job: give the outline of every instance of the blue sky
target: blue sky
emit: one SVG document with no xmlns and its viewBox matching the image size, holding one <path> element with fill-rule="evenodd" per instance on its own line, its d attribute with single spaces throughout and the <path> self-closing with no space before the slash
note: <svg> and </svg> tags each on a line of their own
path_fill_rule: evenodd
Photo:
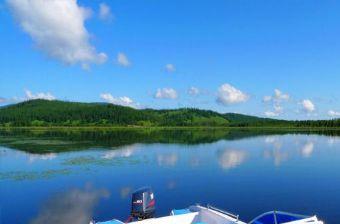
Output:
<svg viewBox="0 0 340 224">
<path fill-rule="evenodd" d="M 142 1 L 120 0 L 110 1 L 74 0 L 7 0 L 0 2 L 0 31 L 2 35 L 0 43 L 0 103 L 3 105 L 29 99 L 41 98 L 88 102 L 108 102 L 140 108 L 167 108 L 190 107 L 215 110 L 221 112 L 233 112 L 287 119 L 326 119 L 340 117 L 340 1 L 293 0 L 271 1 L 253 0 L 193 1 L 173 0 L 169 1 L 147 0 Z"/>
</svg>

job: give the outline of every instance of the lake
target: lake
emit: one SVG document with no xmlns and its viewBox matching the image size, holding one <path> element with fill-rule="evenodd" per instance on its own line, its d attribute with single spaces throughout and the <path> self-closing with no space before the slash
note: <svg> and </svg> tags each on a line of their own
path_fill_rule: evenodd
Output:
<svg viewBox="0 0 340 224">
<path fill-rule="evenodd" d="M 143 186 L 151 186 L 155 193 L 158 216 L 166 215 L 174 208 L 183 208 L 196 203 L 209 204 L 240 215 L 241 220 L 247 221 L 264 212 L 272 210 L 279 210 L 310 215 L 316 214 L 327 223 L 340 223 L 340 134 L 336 132 L 313 132 L 225 130 L 207 129 L 209 130 L 173 130 L 59 131 L 0 130 L 0 199 L 1 204 L 0 223 L 31 223 L 35 224 L 46 223 L 71 223 L 76 224 L 87 223 L 92 217 L 98 221 L 108 220 L 114 217 L 124 221 L 129 216 L 131 195 L 134 190 Z"/>
</svg>

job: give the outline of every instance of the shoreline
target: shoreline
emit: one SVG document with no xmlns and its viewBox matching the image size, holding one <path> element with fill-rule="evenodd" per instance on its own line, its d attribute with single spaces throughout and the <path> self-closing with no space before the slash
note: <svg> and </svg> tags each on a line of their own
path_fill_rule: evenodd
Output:
<svg viewBox="0 0 340 224">
<path fill-rule="evenodd" d="M 249 127 L 224 127 L 202 126 L 166 126 L 162 127 L 156 126 L 147 127 L 139 126 L 28 126 L 6 127 L 0 126 L 0 130 L 15 130 L 13 129 L 22 130 L 64 130 L 62 129 L 69 130 L 127 130 L 206 130 L 204 129 L 211 130 L 280 130 L 303 131 L 340 131 L 340 127 L 275 127 L 271 126 L 255 127 L 257 126 Z"/>
</svg>

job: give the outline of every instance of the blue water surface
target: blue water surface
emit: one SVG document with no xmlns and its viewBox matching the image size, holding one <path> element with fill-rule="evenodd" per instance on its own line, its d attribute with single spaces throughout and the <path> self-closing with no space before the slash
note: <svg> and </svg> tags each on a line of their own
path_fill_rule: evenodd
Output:
<svg viewBox="0 0 340 224">
<path fill-rule="evenodd" d="M 284 135 L 267 135 L 230 140 L 223 139 L 207 143 L 190 144 L 152 143 L 134 143 L 121 146 L 91 147 L 81 150 L 58 153 L 54 152 L 40 154 L 27 152 L 3 145 L 0 149 L 0 194 L 1 210 L 0 223 L 31 223 L 35 224 L 46 223 L 88 223 L 90 218 L 100 221 L 116 218 L 124 221 L 129 216 L 131 195 L 134 189 L 144 186 L 151 186 L 156 194 L 157 216 L 168 215 L 173 208 L 181 209 L 196 203 L 209 204 L 240 215 L 240 220 L 249 221 L 261 213 L 273 210 L 280 210 L 308 215 L 316 215 L 327 223 L 340 223 L 340 137 L 302 134 L 286 134 Z"/>
</svg>

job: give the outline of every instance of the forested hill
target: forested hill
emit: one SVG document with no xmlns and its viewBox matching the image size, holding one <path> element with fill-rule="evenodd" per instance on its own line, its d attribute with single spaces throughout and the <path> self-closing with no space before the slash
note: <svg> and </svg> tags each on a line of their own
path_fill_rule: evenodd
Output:
<svg viewBox="0 0 340 224">
<path fill-rule="evenodd" d="M 250 126 L 322 126 L 340 127 L 340 120 L 320 121 L 302 121 L 298 122 L 263 118 L 232 113 L 222 114 L 213 111 L 187 108 L 168 110 L 138 109 L 110 104 L 96 103 L 86 103 L 40 100 L 32 100 L 0 108 L 0 126 L 142 126 L 149 127 L 154 126 L 158 127 L 169 126 L 214 126 L 218 127 L 237 126 L 245 127 Z"/>
</svg>

